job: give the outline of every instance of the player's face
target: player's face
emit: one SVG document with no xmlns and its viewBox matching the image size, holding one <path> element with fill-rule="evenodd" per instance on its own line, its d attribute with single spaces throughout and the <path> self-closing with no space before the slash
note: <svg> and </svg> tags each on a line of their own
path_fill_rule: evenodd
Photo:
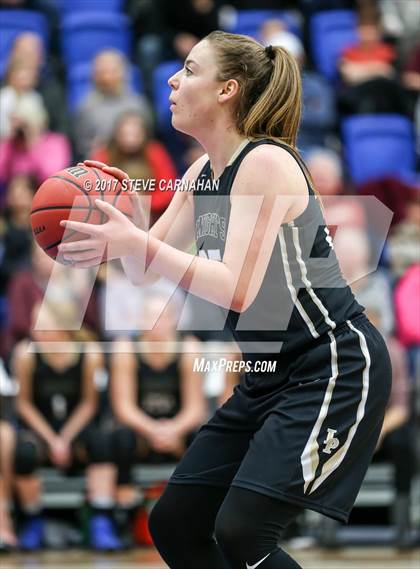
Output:
<svg viewBox="0 0 420 569">
<path fill-rule="evenodd" d="M 218 111 L 218 96 L 220 92 L 221 82 L 216 80 L 217 72 L 215 54 L 213 49 L 208 41 L 204 40 L 195 45 L 187 57 L 183 68 L 169 79 L 168 83 L 172 89 L 170 97 L 172 116 L 172 124 L 177 130 L 193 136 L 200 130 L 208 129 Z"/>
</svg>

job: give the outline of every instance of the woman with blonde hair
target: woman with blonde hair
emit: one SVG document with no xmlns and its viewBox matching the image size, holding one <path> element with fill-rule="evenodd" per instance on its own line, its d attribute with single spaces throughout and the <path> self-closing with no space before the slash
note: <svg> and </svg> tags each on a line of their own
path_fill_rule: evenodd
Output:
<svg viewBox="0 0 420 569">
<path fill-rule="evenodd" d="M 177 191 L 168 209 L 151 229 L 136 226 L 111 206 L 97 201 L 109 220 L 101 226 L 70 222 L 61 223 L 89 235 L 89 239 L 61 245 L 61 253 L 78 268 L 99 264 L 105 244 L 110 258 L 121 257 L 128 275 L 138 284 L 159 274 L 176 282 L 186 290 L 225 309 L 227 321 L 247 363 L 246 375 L 229 399 L 200 430 L 175 471 L 166 490 L 151 513 L 150 528 L 156 545 L 170 568 L 226 568 L 293 569 L 300 566 L 277 544 L 282 531 L 306 507 L 346 523 L 377 443 L 389 394 L 391 376 L 389 359 L 383 339 L 364 314 L 341 275 L 319 201 L 296 147 L 301 105 L 301 86 L 298 65 L 284 48 L 261 45 L 248 37 L 214 31 L 192 49 L 182 69 L 169 79 L 173 127 L 195 138 L 208 153 L 192 165 L 185 175 L 191 191 Z M 123 179 L 125 174 L 102 164 L 103 169 Z M 188 254 L 191 238 L 195 239 L 198 255 Z"/>
</svg>

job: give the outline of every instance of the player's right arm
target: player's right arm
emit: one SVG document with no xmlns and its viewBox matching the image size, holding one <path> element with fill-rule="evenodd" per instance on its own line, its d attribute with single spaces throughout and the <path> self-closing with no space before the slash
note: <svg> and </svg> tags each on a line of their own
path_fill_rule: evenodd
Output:
<svg viewBox="0 0 420 569">
<path fill-rule="evenodd" d="M 182 251 L 189 251 L 194 241 L 194 211 L 192 191 L 183 191 L 177 190 L 168 207 L 156 222 L 149 230 L 150 235 Z M 162 277 L 158 274 L 154 273 L 139 264 L 138 258 L 131 256 L 126 256 L 121 258 L 124 271 L 131 282 L 136 285 L 143 285 L 152 283 Z M 182 179 L 182 188 L 186 187 L 188 182 L 194 182 L 197 178 L 208 159 L 206 154 L 195 161 L 188 169 Z M 142 229 L 146 230 L 146 224 L 147 214 L 144 207 L 144 201 L 134 192 L 131 196 L 135 212 L 136 224 Z M 93 161 L 85 161 L 85 165 L 99 167 L 114 176 L 121 181 L 128 179 L 128 175 L 120 169 L 112 167 Z"/>
</svg>

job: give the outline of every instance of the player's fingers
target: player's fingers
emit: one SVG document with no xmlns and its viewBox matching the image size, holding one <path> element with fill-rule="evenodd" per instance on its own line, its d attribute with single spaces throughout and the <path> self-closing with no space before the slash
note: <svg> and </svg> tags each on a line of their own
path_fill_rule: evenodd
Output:
<svg viewBox="0 0 420 569">
<path fill-rule="evenodd" d="M 128 218 L 121 212 L 116 208 L 109 203 L 96 198 L 95 202 L 96 206 L 107 214 L 109 218 L 111 218 L 117 220 L 127 220 Z"/>
<path fill-rule="evenodd" d="M 63 243 L 59 244 L 58 247 L 59 252 L 64 253 L 68 253 L 84 251 L 89 250 L 97 250 L 100 245 L 101 245 L 101 241 L 92 238 L 90 239 L 82 240 Z"/>
<path fill-rule="evenodd" d="M 101 169 L 108 168 L 108 165 L 102 162 L 94 160 L 85 160 L 82 164 L 88 167 L 95 167 Z"/>
<path fill-rule="evenodd" d="M 91 267 L 100 265 L 103 259 L 102 255 L 99 257 L 95 257 L 89 260 L 85 261 L 80 261 L 72 263 L 72 267 L 77 268 L 89 268 Z"/>
<path fill-rule="evenodd" d="M 104 172 L 108 173 L 116 178 L 121 182 L 125 179 L 129 179 L 129 175 L 127 173 L 120 169 L 116 167 L 110 166 L 108 166 L 104 165 L 106 166 L 102 168 Z"/>
<path fill-rule="evenodd" d="M 64 262 L 74 263 L 75 262 L 88 261 L 94 258 L 98 257 L 101 252 L 100 250 L 90 250 L 86 251 L 70 253 L 64 253 L 63 258 Z M 105 247 L 102 248 L 102 254 L 105 250 Z"/>
<path fill-rule="evenodd" d="M 61 226 L 67 229 L 72 229 L 79 232 L 90 235 L 95 236 L 99 236 L 103 230 L 99 226 L 87 223 L 73 221 L 67 220 L 63 220 L 59 222 Z"/>
</svg>

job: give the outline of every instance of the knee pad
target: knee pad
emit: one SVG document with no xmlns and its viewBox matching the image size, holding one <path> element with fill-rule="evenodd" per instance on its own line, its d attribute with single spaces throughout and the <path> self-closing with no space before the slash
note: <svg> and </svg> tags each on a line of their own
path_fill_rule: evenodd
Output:
<svg viewBox="0 0 420 569">
<path fill-rule="evenodd" d="M 39 459 L 36 444 L 30 441 L 19 441 L 16 447 L 15 456 L 15 471 L 17 475 L 23 476 L 27 476 L 33 474 L 39 462 Z"/>
<path fill-rule="evenodd" d="M 95 430 L 90 433 L 86 441 L 86 448 L 90 462 L 94 464 L 107 463 L 112 462 L 112 443 L 110 434 L 99 430 Z"/>
</svg>

